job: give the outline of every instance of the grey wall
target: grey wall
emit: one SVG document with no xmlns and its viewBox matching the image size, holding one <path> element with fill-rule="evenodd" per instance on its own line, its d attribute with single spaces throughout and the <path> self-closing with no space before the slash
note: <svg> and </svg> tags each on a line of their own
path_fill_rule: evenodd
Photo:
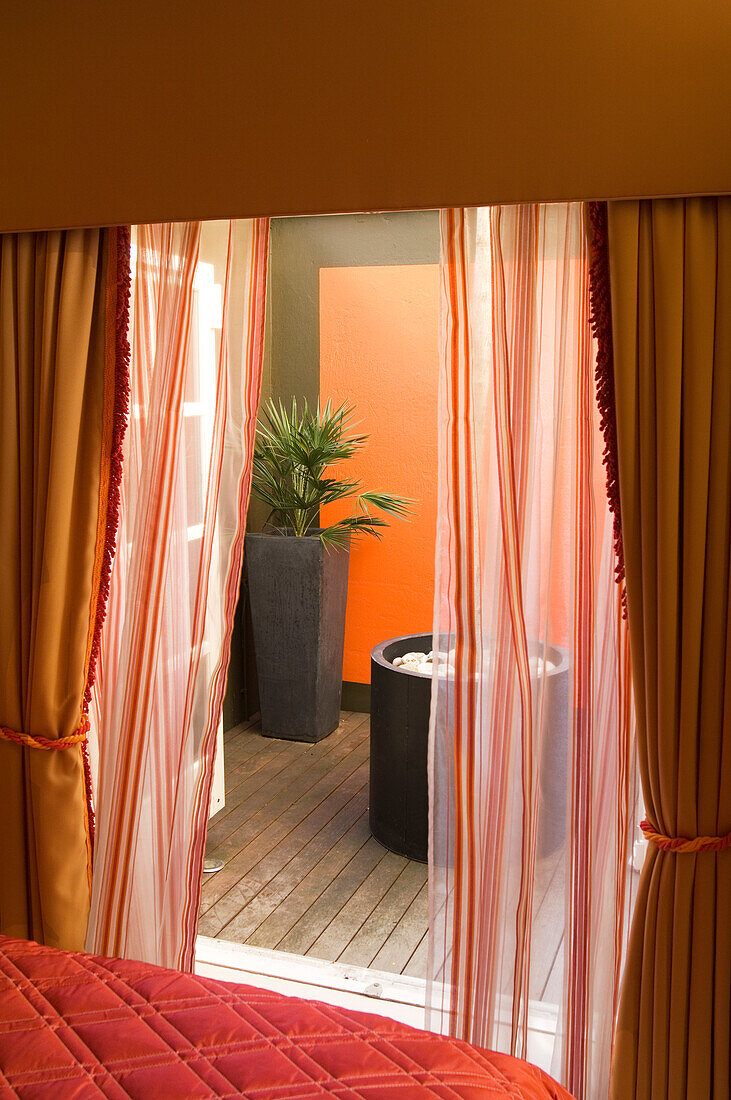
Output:
<svg viewBox="0 0 731 1100">
<path fill-rule="evenodd" d="M 319 272 L 322 267 L 377 266 L 438 263 L 439 257 L 439 216 L 437 211 L 388 214 L 371 214 L 275 219 L 271 222 L 268 310 L 270 345 L 268 392 L 286 401 L 294 394 L 315 403 L 319 394 L 320 357 L 319 339 Z"/>
</svg>

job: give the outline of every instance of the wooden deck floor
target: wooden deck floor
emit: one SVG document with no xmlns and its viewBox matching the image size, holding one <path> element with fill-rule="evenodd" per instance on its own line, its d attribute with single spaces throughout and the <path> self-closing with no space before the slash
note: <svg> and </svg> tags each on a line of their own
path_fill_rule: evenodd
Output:
<svg viewBox="0 0 731 1100">
<path fill-rule="evenodd" d="M 204 935 L 348 964 L 420 977 L 426 976 L 427 866 L 390 853 L 370 835 L 368 816 L 369 715 L 343 712 L 338 730 L 316 745 L 263 738 L 257 723 L 237 727 L 225 736 L 226 806 L 210 821 L 206 856 L 225 860 L 225 868 L 204 878 L 199 931 Z"/>
</svg>

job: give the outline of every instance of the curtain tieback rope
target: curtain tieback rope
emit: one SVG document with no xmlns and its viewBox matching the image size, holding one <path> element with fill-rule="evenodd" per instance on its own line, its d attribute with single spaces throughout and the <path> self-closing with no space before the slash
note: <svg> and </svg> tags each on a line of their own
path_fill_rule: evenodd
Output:
<svg viewBox="0 0 731 1100">
<path fill-rule="evenodd" d="M 643 820 L 640 825 L 644 837 L 655 844 L 659 849 L 679 853 L 719 852 L 731 847 L 731 833 L 719 837 L 701 836 L 693 838 L 679 837 L 670 837 L 658 832 L 653 824 L 648 820 Z"/>
<path fill-rule="evenodd" d="M 61 738 L 51 739 L 18 732 L 7 727 L 0 726 L 0 739 L 14 742 L 22 747 L 52 750 L 63 750 L 87 740 L 90 725 L 88 717 L 84 716 L 77 730 L 72 734 Z"/>
</svg>

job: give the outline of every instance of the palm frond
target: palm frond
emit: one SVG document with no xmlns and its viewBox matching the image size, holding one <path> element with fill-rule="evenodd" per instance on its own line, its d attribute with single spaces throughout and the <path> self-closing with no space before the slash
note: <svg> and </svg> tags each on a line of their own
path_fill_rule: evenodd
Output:
<svg viewBox="0 0 731 1100">
<path fill-rule="evenodd" d="M 357 454 L 366 444 L 368 436 L 352 431 L 354 407 L 345 403 L 334 409 L 330 400 L 313 410 L 305 399 L 300 406 L 294 396 L 289 409 L 280 401 L 268 401 L 259 418 L 252 472 L 252 493 L 270 509 L 267 524 L 280 529 L 289 528 L 298 536 L 304 536 L 317 524 L 321 507 L 339 500 L 355 497 L 355 513 L 325 528 L 320 534 L 323 546 L 345 546 L 352 537 L 365 534 L 381 538 L 380 528 L 387 526 L 386 520 L 371 514 L 371 507 L 397 518 L 408 518 L 412 513 L 412 502 L 389 492 L 359 492 L 361 483 L 357 479 L 338 476 L 337 467 Z"/>
<path fill-rule="evenodd" d="M 373 506 L 388 514 L 403 518 L 407 518 L 413 515 L 414 511 L 413 506 L 416 502 L 410 499 L 401 497 L 391 493 L 370 491 L 361 493 L 358 501 L 367 509 L 368 506 Z"/>
<path fill-rule="evenodd" d="M 340 524 L 335 524 L 321 530 L 319 534 L 320 541 L 326 549 L 343 549 L 348 547 L 350 543 L 350 535 L 347 529 L 342 527 Z"/>
</svg>

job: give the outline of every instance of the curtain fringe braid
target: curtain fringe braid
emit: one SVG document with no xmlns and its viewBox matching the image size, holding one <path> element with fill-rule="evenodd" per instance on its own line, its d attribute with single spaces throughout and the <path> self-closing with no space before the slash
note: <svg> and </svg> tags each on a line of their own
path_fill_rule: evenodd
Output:
<svg viewBox="0 0 731 1100">
<path fill-rule="evenodd" d="M 88 717 L 84 715 L 80 724 L 76 731 L 72 734 L 64 737 L 52 739 L 20 732 L 7 727 L 0 727 L 0 739 L 12 742 L 24 748 L 37 748 L 45 750 L 62 751 L 78 744 L 85 746 L 88 737 L 89 723 Z"/>
<path fill-rule="evenodd" d="M 731 848 L 731 833 L 721 836 L 700 836 L 693 838 L 681 837 L 671 837 L 659 832 L 650 820 L 646 819 L 641 822 L 640 827 L 646 840 L 652 842 L 660 850 L 678 853 L 687 853 L 696 854 L 706 852 L 720 852 Z"/>
</svg>

